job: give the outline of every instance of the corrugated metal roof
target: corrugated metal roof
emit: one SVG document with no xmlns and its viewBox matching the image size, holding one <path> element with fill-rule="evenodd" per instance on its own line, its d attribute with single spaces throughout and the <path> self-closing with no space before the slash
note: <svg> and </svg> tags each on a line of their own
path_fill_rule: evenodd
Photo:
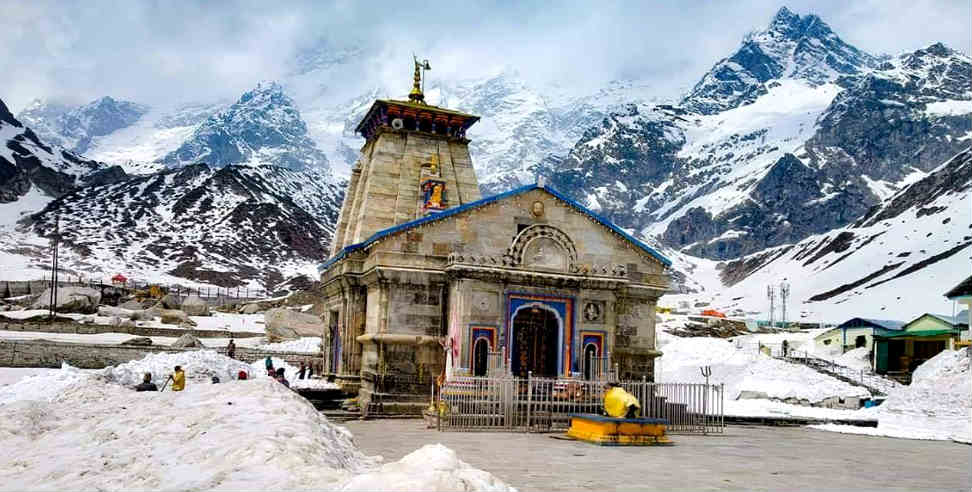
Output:
<svg viewBox="0 0 972 492">
<path fill-rule="evenodd" d="M 638 247 L 665 265 L 670 267 L 671 261 L 652 248 L 635 238 L 606 219 L 602 217 L 570 198 L 547 185 L 530 184 L 502 193 L 481 199 L 458 207 L 452 208 L 407 222 L 393 226 L 377 232 L 363 242 L 347 246 L 336 255 L 318 266 L 318 273 L 322 272 L 351 252 L 366 248 L 375 242 L 379 240 L 399 232 L 456 215 L 471 209 L 534 190 L 543 190 L 592 218 L 602 225 L 610 229 Z"/>
<path fill-rule="evenodd" d="M 904 321 L 892 320 L 886 320 L 867 318 L 861 318 L 853 318 L 837 326 L 837 328 L 870 327 L 893 331 L 900 330 L 906 324 Z"/>
<path fill-rule="evenodd" d="M 972 296 L 972 275 L 945 293 L 945 296 L 949 298 L 956 298 L 961 297 Z"/>
</svg>

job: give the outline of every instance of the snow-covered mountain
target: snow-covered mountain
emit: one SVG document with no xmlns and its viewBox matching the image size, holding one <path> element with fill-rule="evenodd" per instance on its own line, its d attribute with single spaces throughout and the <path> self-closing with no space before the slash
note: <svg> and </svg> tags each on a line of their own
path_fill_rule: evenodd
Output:
<svg viewBox="0 0 972 492">
<path fill-rule="evenodd" d="M 29 192 L 33 186 L 53 196 L 73 190 L 77 187 L 100 183 L 113 182 L 124 178 L 125 174 L 120 168 L 84 158 L 64 149 L 46 144 L 29 128 L 14 117 L 4 103 L 0 99 L 0 203 L 14 202 Z"/>
<path fill-rule="evenodd" d="M 972 131 L 969 115 L 972 111 L 972 59 L 938 44 L 892 59 L 854 75 L 842 75 L 836 70 L 825 70 L 807 60 L 839 60 L 861 52 L 848 48 L 817 17 L 798 17 L 784 10 L 774 18 L 769 28 L 746 38 L 744 48 L 759 39 L 762 46 L 772 39 L 783 39 L 789 48 L 774 50 L 790 57 L 776 60 L 788 69 L 760 84 L 761 90 L 749 101 L 736 100 L 730 109 L 706 115 L 681 106 L 632 107 L 612 115 L 587 132 L 562 162 L 553 168 L 553 184 L 569 194 L 586 199 L 587 205 L 624 226 L 688 254 L 721 260 L 732 259 L 823 233 L 853 222 L 883 198 L 922 176 L 968 146 Z M 781 32 L 806 33 L 808 25 L 832 41 L 832 55 L 816 52 L 813 58 L 797 49 L 802 43 L 775 34 Z M 724 96 L 721 86 L 711 86 L 710 102 Z M 699 100 L 701 84 L 685 101 Z M 722 61 L 713 70 L 724 70 Z M 822 49 L 822 43 L 808 43 Z"/>
<path fill-rule="evenodd" d="M 747 35 L 739 49 L 728 57 L 718 62 L 694 87 L 681 103 L 685 108 L 701 114 L 714 114 L 752 102 L 768 91 L 767 82 L 777 79 L 797 79 L 806 81 L 812 85 L 819 85 L 832 81 L 839 75 L 853 75 L 878 64 L 878 59 L 844 42 L 816 15 L 799 16 L 783 6 L 766 28 Z"/>
<path fill-rule="evenodd" d="M 269 165 L 212 167 L 202 164 L 157 172 L 150 169 L 144 174 L 128 175 L 119 167 L 83 158 L 45 142 L 16 119 L 0 100 L 0 201 L 0 274 L 5 278 L 34 278 L 49 268 L 48 240 L 59 218 L 62 244 L 60 265 L 67 273 L 90 277 L 125 271 L 137 279 L 174 282 L 185 281 L 224 286 L 251 284 L 268 287 L 295 273 L 307 273 L 326 256 L 346 184 L 331 177 L 327 171 L 295 170 Z M 188 122 L 170 119 L 175 127 Z M 189 121 L 195 114 L 187 108 Z"/>
<path fill-rule="evenodd" d="M 459 80 L 428 79 L 426 97 L 432 103 L 482 116 L 470 132 L 472 156 L 484 193 L 500 192 L 546 174 L 552 185 L 659 247 L 674 259 L 679 285 L 704 297 L 724 289 L 723 281 L 745 294 L 727 308 L 750 310 L 763 301 L 766 281 L 789 275 L 815 278 L 793 293 L 801 302 L 860 279 L 861 271 L 882 266 L 850 259 L 882 256 L 898 247 L 879 238 L 861 245 L 878 224 L 863 225 L 860 218 L 929 180 L 954 167 L 972 141 L 972 59 L 937 43 L 896 57 L 872 55 L 845 42 L 816 15 L 798 15 L 784 8 L 763 28 L 748 35 L 679 99 L 662 100 L 643 82 L 622 79 L 597 90 L 529 82 L 514 68 L 484 78 Z M 79 265 L 104 266 L 96 257 L 133 258 L 132 268 L 154 269 L 165 275 L 231 283 L 257 279 L 256 272 L 268 267 L 282 274 L 312 262 L 317 253 L 302 242 L 311 234 L 292 221 L 302 215 L 276 197 L 286 197 L 315 220 L 313 233 L 325 244 L 344 188 L 337 180 L 356 162 L 363 140 L 352 131 L 376 98 L 405 98 L 409 73 L 403 74 L 403 87 L 360 86 L 346 82 L 361 70 L 373 70 L 374 53 L 326 43 L 298 55 L 291 74 L 246 93 L 236 101 L 215 101 L 169 108 L 142 107 L 135 121 L 118 117 L 113 132 L 87 135 L 87 156 L 144 176 L 66 196 L 56 205 L 75 212 L 74 225 L 94 234 L 93 224 L 139 223 L 135 216 L 156 218 L 139 228 L 168 245 L 157 254 L 134 236 L 111 230 L 101 243 L 88 244 L 82 236 L 72 239 Z M 250 201 L 234 216 L 228 205 L 202 214 L 230 239 L 213 240 L 187 215 L 173 222 L 175 202 L 199 195 L 191 203 L 234 203 L 245 195 Z M 811 242 L 838 244 L 853 233 L 852 247 L 864 252 L 823 269 L 827 255 L 797 271 L 795 256 Z M 267 228 L 270 214 L 280 214 L 282 231 L 294 231 L 295 244 L 278 239 L 235 237 L 229 232 L 245 211 Z M 59 124 L 63 115 L 80 109 L 38 105 L 23 111 L 54 137 L 75 146 L 81 135 Z M 931 227 L 930 215 L 916 211 L 897 214 L 882 237 L 903 237 L 909 226 Z M 805 310 L 820 313 L 814 306 L 860 306 L 869 296 L 844 293 L 810 303 Z M 907 235 L 911 259 L 918 260 L 922 251 L 938 251 L 937 235 L 920 238 Z M 910 274 L 863 291 L 886 304 L 891 287 L 916 276 Z M 102 193 L 122 193 L 134 210 L 130 218 L 101 198 Z M 920 272 L 930 274 L 969 254 L 960 251 Z M 184 227 L 192 252 L 172 254 Z M 160 165 L 189 167 L 194 178 L 172 183 L 179 172 Z M 30 227 L 31 234 L 46 234 L 43 217 Z M 270 173 L 264 163 L 293 169 Z M 226 248 L 227 240 L 245 243 L 236 250 Z M 969 224 L 955 211 L 950 222 Z M 942 200 L 956 200 L 956 193 L 940 193 Z M 907 262 L 887 275 L 911 268 Z M 192 165 L 204 161 L 214 168 Z"/>
<path fill-rule="evenodd" d="M 329 170 L 327 157 L 307 135 L 307 128 L 293 100 L 284 93 L 283 87 L 275 82 L 259 85 L 254 89 L 243 94 L 238 101 L 229 107 L 209 117 L 193 131 L 180 147 L 163 157 L 161 161 L 171 167 L 175 167 L 204 162 L 217 167 L 242 164 L 253 165 L 268 164 L 295 169 L 313 169 L 328 174 Z"/>
<path fill-rule="evenodd" d="M 876 317 L 908 320 L 924 312 L 951 313 L 952 306 L 942 293 L 967 277 L 972 254 L 972 210 L 968 201 L 972 188 L 972 148 L 967 148 L 927 175 L 885 199 L 852 224 L 790 244 L 769 249 L 727 262 L 716 262 L 677 254 L 673 256 L 679 269 L 690 272 L 693 281 L 707 289 L 665 300 L 670 303 L 686 300 L 693 304 L 701 302 L 729 312 L 760 313 L 767 311 L 766 287 L 786 280 L 791 288 L 789 319 L 838 322 L 863 313 Z"/>
<path fill-rule="evenodd" d="M 106 185 L 86 187 L 53 200 L 30 219 L 27 230 L 40 236 L 50 236 L 59 214 L 62 239 L 66 252 L 62 264 L 70 271 L 82 271 L 89 275 L 123 270 L 141 278 L 179 278 L 213 285 L 234 286 L 252 283 L 270 287 L 291 274 L 310 271 L 308 267 L 325 259 L 343 196 L 343 183 L 333 183 L 328 176 L 311 170 L 297 171 L 275 166 L 226 166 L 219 169 L 199 163 Z"/>
<path fill-rule="evenodd" d="M 35 100 L 17 116 L 20 121 L 32 128 L 39 137 L 50 144 L 60 146 L 79 154 L 87 153 L 94 138 L 108 135 L 131 125 L 137 121 L 148 111 L 148 107 L 134 102 L 117 100 L 106 96 L 85 105 L 73 107 L 57 103 Z"/>
</svg>

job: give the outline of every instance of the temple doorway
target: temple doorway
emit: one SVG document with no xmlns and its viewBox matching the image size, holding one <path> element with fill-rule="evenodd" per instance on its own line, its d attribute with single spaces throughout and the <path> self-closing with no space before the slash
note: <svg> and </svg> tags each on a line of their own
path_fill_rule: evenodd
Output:
<svg viewBox="0 0 972 492">
<path fill-rule="evenodd" d="M 598 368 L 598 351 L 597 346 L 592 343 L 590 343 L 585 346 L 583 354 L 583 369 L 584 379 L 591 380 L 600 376 Z"/>
<path fill-rule="evenodd" d="M 486 338 L 478 338 L 474 344 L 473 357 L 473 376 L 487 376 L 488 362 L 489 343 Z"/>
<path fill-rule="evenodd" d="M 339 368 L 340 352 L 341 352 L 338 319 L 339 314 L 338 311 L 331 311 L 329 318 L 329 332 L 331 344 L 330 362 L 330 372 L 337 373 Z"/>
<path fill-rule="evenodd" d="M 534 305 L 519 310 L 513 318 L 512 325 L 514 337 L 511 358 L 513 374 L 525 378 L 531 371 L 533 376 L 555 378 L 558 373 L 558 356 L 560 344 L 559 337 L 559 323 L 555 313 L 545 308 Z"/>
</svg>

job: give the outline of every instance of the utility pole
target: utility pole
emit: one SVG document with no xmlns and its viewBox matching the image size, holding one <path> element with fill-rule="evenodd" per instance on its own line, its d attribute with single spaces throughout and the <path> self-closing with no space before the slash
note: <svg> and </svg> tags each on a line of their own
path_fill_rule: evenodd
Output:
<svg viewBox="0 0 972 492">
<path fill-rule="evenodd" d="M 51 288 L 51 295 L 49 309 L 49 317 L 52 323 L 56 313 L 56 308 L 58 284 L 58 277 L 57 273 L 58 269 L 59 233 L 59 222 L 60 214 L 56 212 L 55 219 L 55 229 L 52 241 L 52 257 Z"/>
<path fill-rule="evenodd" d="M 776 293 L 775 288 L 772 284 L 767 287 L 767 297 L 769 301 L 770 308 L 769 309 L 769 324 L 772 329 L 775 325 L 775 305 Z"/>
<path fill-rule="evenodd" d="M 787 322 L 786 311 L 787 300 L 790 291 L 790 287 L 785 278 L 780 285 L 780 291 L 782 306 L 781 304 L 782 314 L 782 323 L 784 328 L 788 327 L 787 326 Z"/>
</svg>

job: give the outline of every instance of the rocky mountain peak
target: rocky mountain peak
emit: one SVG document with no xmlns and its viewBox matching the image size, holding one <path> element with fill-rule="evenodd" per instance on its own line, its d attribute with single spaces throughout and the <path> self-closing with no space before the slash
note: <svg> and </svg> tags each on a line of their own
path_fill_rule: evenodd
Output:
<svg viewBox="0 0 972 492">
<path fill-rule="evenodd" d="M 270 164 L 295 169 L 313 169 L 329 172 L 328 160 L 325 155 L 308 136 L 307 126 L 293 101 L 278 82 L 262 82 L 241 96 L 237 102 L 207 119 L 197 127 L 186 141 L 176 150 L 168 154 L 160 162 L 174 167 L 201 162 L 206 162 L 216 167 L 239 164 L 249 165 Z"/>
<path fill-rule="evenodd" d="M 0 100 L 0 122 L 6 123 L 18 128 L 22 128 L 22 125 L 13 115 L 2 100 Z"/>
<path fill-rule="evenodd" d="M 36 100 L 29 104 L 19 115 L 19 119 L 34 130 L 46 142 L 60 146 L 79 154 L 87 152 L 94 138 L 104 136 L 133 124 L 149 111 L 148 107 L 134 102 L 119 100 L 106 96 L 80 106 L 73 106 L 50 101 Z"/>
<path fill-rule="evenodd" d="M 777 13 L 766 28 L 748 34 L 737 51 L 717 63 L 694 87 L 682 102 L 685 107 L 704 114 L 712 114 L 750 103 L 767 92 L 765 82 L 776 79 L 800 79 L 814 86 L 835 80 L 840 75 L 856 74 L 867 68 L 875 67 L 880 63 L 877 58 L 842 41 L 823 20 L 812 14 L 801 16 L 783 7 Z"/>
</svg>

